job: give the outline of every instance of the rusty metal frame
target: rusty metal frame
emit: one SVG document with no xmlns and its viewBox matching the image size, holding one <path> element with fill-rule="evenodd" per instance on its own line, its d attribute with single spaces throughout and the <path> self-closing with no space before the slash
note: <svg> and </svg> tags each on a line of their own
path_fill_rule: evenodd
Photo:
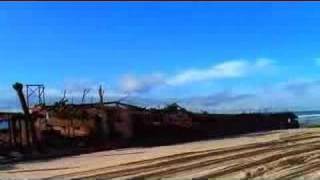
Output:
<svg viewBox="0 0 320 180">
<path fill-rule="evenodd" d="M 37 96 L 38 105 L 45 105 L 45 86 L 42 84 L 27 84 L 25 85 L 26 87 L 26 97 L 27 105 L 30 109 L 30 105 L 31 97 L 35 95 Z"/>
</svg>

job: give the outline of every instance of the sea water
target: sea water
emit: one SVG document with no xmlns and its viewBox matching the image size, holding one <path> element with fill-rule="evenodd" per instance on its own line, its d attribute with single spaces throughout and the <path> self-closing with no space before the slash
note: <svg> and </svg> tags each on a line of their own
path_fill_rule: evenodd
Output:
<svg viewBox="0 0 320 180">
<path fill-rule="evenodd" d="M 302 126 L 319 125 L 320 125 L 320 111 L 301 111 L 303 112 L 298 112 L 294 113 L 298 116 L 298 120 L 299 122 Z"/>
</svg>

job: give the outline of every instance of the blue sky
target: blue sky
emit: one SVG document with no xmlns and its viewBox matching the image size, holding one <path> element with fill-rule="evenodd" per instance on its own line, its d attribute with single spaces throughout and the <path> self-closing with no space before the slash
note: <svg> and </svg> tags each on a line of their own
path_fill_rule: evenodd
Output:
<svg viewBox="0 0 320 180">
<path fill-rule="evenodd" d="M 243 3 L 229 2 L 225 3 L 165 2 L 118 2 L 80 2 L 44 3 L 30 2 L 26 3 L 0 3 L 0 58 L 1 64 L 0 89 L 2 107 L 8 107 L 7 102 L 16 102 L 14 92 L 10 89 L 12 84 L 17 81 L 25 83 L 42 83 L 46 85 L 48 96 L 61 96 L 62 89 L 67 89 L 71 96 L 78 96 L 85 87 L 91 88 L 92 97 L 96 95 L 95 88 L 101 83 L 106 89 L 106 96 L 115 97 L 127 96 L 147 102 L 168 102 L 173 98 L 191 108 L 215 110 L 239 110 L 272 108 L 279 109 L 312 109 L 319 108 L 320 92 L 320 80 L 318 71 L 320 67 L 320 4 L 309 2 L 269 2 Z"/>
</svg>

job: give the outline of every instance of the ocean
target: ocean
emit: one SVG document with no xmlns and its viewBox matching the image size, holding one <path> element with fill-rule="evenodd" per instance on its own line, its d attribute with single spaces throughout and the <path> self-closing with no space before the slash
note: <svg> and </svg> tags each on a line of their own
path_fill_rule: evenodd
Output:
<svg viewBox="0 0 320 180">
<path fill-rule="evenodd" d="M 298 116 L 298 120 L 300 124 L 304 127 L 314 125 L 320 125 L 320 111 L 298 111 L 300 112 L 296 112 L 294 113 Z"/>
</svg>

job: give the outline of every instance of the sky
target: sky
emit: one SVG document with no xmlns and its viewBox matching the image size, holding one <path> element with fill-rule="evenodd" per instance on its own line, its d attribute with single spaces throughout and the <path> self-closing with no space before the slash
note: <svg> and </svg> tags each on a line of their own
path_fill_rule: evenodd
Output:
<svg viewBox="0 0 320 180">
<path fill-rule="evenodd" d="M 0 3 L 0 60 L 1 64 L 0 89 L 0 109 L 8 109 L 20 106 L 11 85 L 16 82 L 29 83 L 40 83 L 45 85 L 47 98 L 54 102 L 63 96 L 63 90 L 67 89 L 67 97 L 75 100 L 80 97 L 84 88 L 89 88 L 91 100 L 96 98 L 98 85 L 104 86 L 106 99 L 122 99 L 142 106 L 159 106 L 173 102 L 177 102 L 192 110 L 221 111 L 302 110 L 320 109 L 320 79 L 319 75 L 320 63 L 320 4 L 316 2 L 144 2 L 17 2 L 10 3 Z"/>
</svg>

